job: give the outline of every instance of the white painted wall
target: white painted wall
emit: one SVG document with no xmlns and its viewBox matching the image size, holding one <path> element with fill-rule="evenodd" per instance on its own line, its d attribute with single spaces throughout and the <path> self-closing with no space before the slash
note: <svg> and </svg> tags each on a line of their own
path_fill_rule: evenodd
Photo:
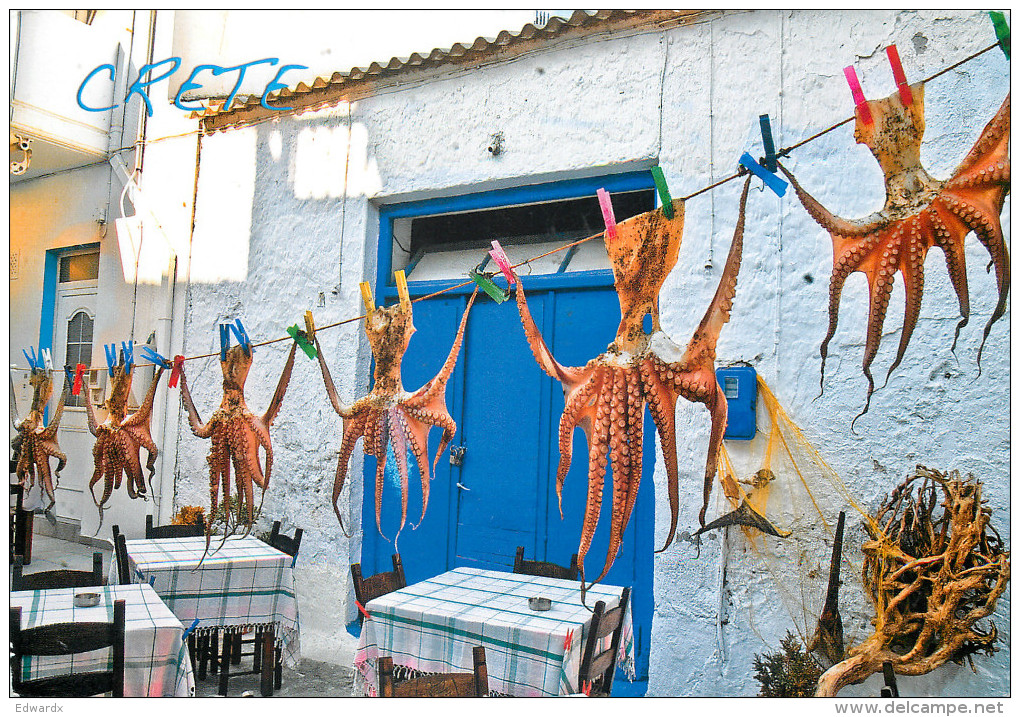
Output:
<svg viewBox="0 0 1020 717">
<path fill-rule="evenodd" d="M 319 326 L 359 314 L 358 282 L 375 276 L 378 204 L 661 165 L 677 197 L 732 173 L 743 150 L 760 155 L 757 115 L 769 112 L 781 147 L 849 116 L 853 108 L 841 68 L 853 62 L 870 98 L 895 91 L 882 48 L 896 42 L 910 80 L 925 76 L 990 43 L 994 37 L 985 12 L 875 11 L 849 13 L 760 11 L 728 14 L 694 26 L 591 40 L 472 71 L 404 85 L 351 106 L 352 147 L 346 193 L 342 180 L 348 135 L 347 106 L 217 134 L 204 140 L 190 284 L 183 304 L 183 354 L 216 352 L 218 322 L 241 316 L 254 341 L 278 337 L 310 307 Z M 719 364 L 747 360 L 764 376 L 785 406 L 863 506 L 870 509 L 918 463 L 973 472 L 982 479 L 1003 538 L 1009 543 L 1008 314 L 992 329 L 978 380 L 975 359 L 982 328 L 995 302 L 994 279 L 984 274 L 985 252 L 974 239 L 968 241 L 972 317 L 954 357 L 948 352 L 958 313 L 941 255 L 929 256 L 922 316 L 904 361 L 851 434 L 848 423 L 863 405 L 866 384 L 860 372 L 866 305 L 861 276 L 846 282 L 839 330 L 831 346 L 825 394 L 818 400 L 819 345 L 825 333 L 831 242 L 791 195 L 751 192 L 743 263 L 733 315 L 719 342 Z M 773 648 L 792 623 L 769 576 L 739 533 L 727 536 L 724 559 L 718 535 L 705 540 L 699 554 L 682 540 L 655 558 L 655 611 L 648 695 L 753 695 L 752 655 Z M 317 367 L 300 355 L 273 434 L 276 459 L 263 514 L 306 529 L 298 569 L 304 653 L 311 658 L 347 661 L 354 647 L 342 624 L 353 617 L 347 566 L 360 555 L 360 541 L 343 539 L 328 504 L 341 426 L 325 398 Z M 690 201 L 681 257 L 660 295 L 663 328 L 684 344 L 714 293 L 735 220 L 739 185 L 734 182 Z M 934 176 L 946 177 L 999 106 L 1008 87 L 1008 65 L 997 50 L 934 82 L 926 89 L 927 135 L 922 157 Z M 787 164 L 814 195 L 838 214 L 854 219 L 879 208 L 884 197 L 880 171 L 865 147 L 854 145 L 849 125 L 795 152 Z M 991 695 L 1009 692 L 1009 591 L 994 616 L 1003 640 L 996 656 L 976 659 L 977 674 L 949 664 L 930 677 L 900 680 L 903 695 Z M 678 410 L 683 530 L 696 526 L 708 422 L 705 410 L 684 404 Z M 353 323 L 320 335 L 341 395 L 349 400 L 367 391 L 369 354 L 360 326 Z M 175 505 L 208 503 L 206 443 L 184 428 L 180 429 Z M 258 348 L 245 395 L 254 412 L 263 411 L 284 363 L 286 343 Z M 219 403 L 221 378 L 215 359 L 188 363 L 189 382 L 204 419 Z M 894 355 L 902 312 L 902 289 L 896 287 L 876 368 L 879 377 Z M 870 611 L 848 594 L 843 612 L 848 634 L 862 640 Z M 361 500 L 360 459 L 354 461 L 343 505 L 358 529 Z M 657 543 L 669 527 L 661 456 L 656 459 Z M 802 554 L 802 571 L 827 565 L 829 546 L 820 541 Z M 491 132 L 503 131 L 506 151 L 495 159 L 485 149 Z M 732 446 L 738 466 L 754 471 L 757 460 L 746 448 Z M 859 518 L 850 514 L 849 535 L 860 536 Z M 872 683 L 845 693 L 878 694 Z M 842 506 L 823 503 L 830 516 Z"/>
</svg>

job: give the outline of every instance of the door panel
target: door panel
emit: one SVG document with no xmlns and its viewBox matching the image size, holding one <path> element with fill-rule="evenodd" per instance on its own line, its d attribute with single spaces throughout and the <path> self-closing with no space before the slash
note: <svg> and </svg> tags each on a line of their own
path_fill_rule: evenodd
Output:
<svg viewBox="0 0 1020 717">
<path fill-rule="evenodd" d="M 68 462 L 61 474 L 55 491 L 56 503 L 54 511 L 58 518 L 69 520 L 81 520 L 84 505 L 92 505 L 92 499 L 85 495 L 92 470 L 91 452 L 94 444 L 94 439 L 88 429 L 85 407 L 66 406 L 59 426 L 57 439 L 62 451 L 68 456 Z M 52 353 L 54 368 L 62 367 L 68 360 L 67 352 L 68 324 L 79 312 L 84 312 L 94 321 L 96 314 L 96 286 L 59 289 L 57 293 L 54 317 L 54 332 Z M 54 392 L 52 408 L 63 389 L 64 378 L 61 372 L 54 375 Z M 87 387 L 89 375 L 86 374 L 83 395 L 87 395 L 89 391 Z M 91 361 L 83 361 L 87 365 L 92 365 Z M 85 336 L 90 340 L 94 340 L 92 336 Z"/>
<path fill-rule="evenodd" d="M 563 492 L 563 520 L 559 513 L 555 487 L 558 462 L 558 426 L 564 403 L 561 384 L 546 375 L 534 360 L 513 301 L 499 304 L 481 295 L 472 310 L 457 368 L 447 388 L 447 401 L 459 429 L 452 444 L 465 446 L 462 466 L 450 466 L 449 453 L 443 453 L 432 483 L 428 514 L 418 530 L 405 529 L 398 543 L 408 581 L 415 582 L 459 566 L 510 571 L 517 545 L 524 545 L 528 558 L 567 564 L 578 546 L 587 498 L 587 446 L 582 430 L 574 430 L 574 458 Z M 580 366 L 604 351 L 616 332 L 620 315 L 616 292 L 611 287 L 533 291 L 528 293 L 529 309 L 558 361 L 567 366 Z M 655 440 L 654 425 L 646 410 L 643 475 L 634 512 L 613 567 L 603 582 L 634 587 L 632 605 L 639 680 L 647 675 L 648 639 L 651 626 Z M 435 375 L 447 355 L 467 297 L 461 295 L 414 304 L 416 332 L 405 357 L 403 381 L 411 391 Z M 366 575 L 389 569 L 393 545 L 382 540 L 374 528 L 374 459 L 366 457 L 362 567 Z M 612 507 L 611 471 L 607 476 L 598 530 L 586 561 L 588 580 L 597 576 L 604 565 Z M 400 516 L 395 466 L 388 466 L 382 527 L 390 539 Z M 408 516 L 410 524 L 420 515 L 419 491 L 412 469 Z M 430 437 L 430 455 L 437 449 L 440 432 L 434 429 Z"/>
</svg>

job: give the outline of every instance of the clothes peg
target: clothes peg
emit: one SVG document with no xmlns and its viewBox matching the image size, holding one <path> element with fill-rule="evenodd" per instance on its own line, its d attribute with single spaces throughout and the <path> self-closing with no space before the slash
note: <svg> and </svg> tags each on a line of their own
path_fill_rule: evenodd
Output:
<svg viewBox="0 0 1020 717">
<path fill-rule="evenodd" d="M 219 324 L 220 344 L 220 360 L 226 362 L 226 352 L 230 345 L 230 335 L 231 333 L 230 324 Z"/>
<path fill-rule="evenodd" d="M 155 365 L 165 367 L 163 368 L 168 368 L 172 365 L 167 359 L 160 354 L 154 351 L 148 345 L 142 345 L 141 351 L 144 358 Z"/>
<path fill-rule="evenodd" d="M 771 128 L 769 114 L 764 114 L 759 117 L 760 128 L 762 137 L 763 147 L 765 153 L 763 166 L 770 172 L 774 173 L 778 171 L 778 166 L 774 140 Z"/>
<path fill-rule="evenodd" d="M 309 341 L 314 344 L 316 332 L 313 314 L 311 310 L 306 310 L 304 315 L 305 327 L 305 332 Z"/>
<path fill-rule="evenodd" d="M 400 303 L 405 309 L 410 307 L 411 302 L 407 285 L 405 270 L 397 270 L 395 273 L 395 277 Z"/>
<path fill-rule="evenodd" d="M 240 319 L 235 319 L 235 324 L 229 325 L 236 338 L 239 345 L 241 345 L 247 355 L 250 356 L 253 348 L 250 338 Z"/>
<path fill-rule="evenodd" d="M 133 343 L 124 342 L 122 341 L 121 343 L 125 366 L 125 371 L 129 371 L 134 364 L 133 347 Z"/>
<path fill-rule="evenodd" d="M 740 163 L 755 175 L 762 179 L 767 186 L 780 197 L 784 196 L 787 188 L 787 182 L 758 164 L 746 151 L 741 156 Z"/>
<path fill-rule="evenodd" d="M 662 210 L 667 219 L 672 219 L 674 215 L 673 202 L 661 167 L 656 165 L 651 168 L 651 173 L 660 198 Z"/>
<path fill-rule="evenodd" d="M 109 376 L 112 378 L 114 375 L 114 368 L 117 362 L 116 342 L 108 345 L 104 344 L 104 351 L 105 353 Z"/>
<path fill-rule="evenodd" d="M 310 343 L 305 332 L 301 331 L 297 324 L 287 327 L 287 332 L 310 359 L 317 359 L 317 352 L 315 346 Z"/>
<path fill-rule="evenodd" d="M 502 303 L 508 299 L 508 292 L 501 289 L 493 283 L 489 277 L 472 269 L 469 273 L 470 278 L 487 294 L 498 303 Z"/>
<path fill-rule="evenodd" d="M 1003 52 L 1007 60 L 1010 60 L 1010 47 L 1011 43 L 1010 28 L 1006 21 L 1004 14 L 998 11 L 990 11 L 989 13 L 999 45 Z"/>
<path fill-rule="evenodd" d="M 873 124 L 873 119 L 871 113 L 855 71 L 851 65 L 844 68 L 844 73 L 851 90 L 856 109 L 860 115 L 863 122 L 868 125 Z"/>
<path fill-rule="evenodd" d="M 87 367 L 85 364 L 80 363 L 75 367 L 72 389 L 72 394 L 77 396 L 81 394 L 83 383 L 83 375 Z"/>
<path fill-rule="evenodd" d="M 50 350 L 46 348 L 40 348 L 40 357 L 43 367 L 48 370 L 52 370 L 52 359 Z"/>
<path fill-rule="evenodd" d="M 184 356 L 180 355 L 175 355 L 173 363 L 173 367 L 171 373 L 168 383 L 169 387 L 173 388 L 177 386 L 183 368 Z"/>
<path fill-rule="evenodd" d="M 894 44 L 886 48 L 887 55 L 891 66 L 894 79 L 898 89 L 901 100 L 906 107 L 912 105 L 912 94 L 902 66 L 896 45 Z"/>
<path fill-rule="evenodd" d="M 70 364 L 66 364 L 64 367 L 65 380 L 66 379 L 68 385 L 73 385 L 74 377 L 74 373 L 71 368 Z"/>
<path fill-rule="evenodd" d="M 364 305 L 367 313 L 371 313 L 375 311 L 375 307 L 370 284 L 367 282 L 360 282 L 360 288 Z"/>
<path fill-rule="evenodd" d="M 513 286 L 516 282 L 516 278 L 512 270 L 510 262 L 507 256 L 498 241 L 494 240 L 491 242 L 494 249 L 488 252 L 488 253 L 499 267 L 504 276 L 508 282 L 508 286 Z"/>
<path fill-rule="evenodd" d="M 607 240 L 613 240 L 617 237 L 616 223 L 611 201 L 609 194 L 604 188 L 598 188 L 597 194 L 606 228 L 606 236 Z"/>
</svg>

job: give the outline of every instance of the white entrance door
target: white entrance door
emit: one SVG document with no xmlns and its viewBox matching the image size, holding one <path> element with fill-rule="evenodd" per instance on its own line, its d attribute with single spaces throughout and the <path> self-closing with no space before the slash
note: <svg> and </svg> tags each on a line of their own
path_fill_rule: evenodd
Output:
<svg viewBox="0 0 1020 717">
<path fill-rule="evenodd" d="M 93 361 L 93 342 L 96 306 L 99 252 L 93 251 L 62 255 L 60 259 L 54 317 L 54 330 L 52 355 L 54 368 L 81 363 L 89 367 L 105 365 L 102 350 L 97 353 L 97 361 Z M 67 464 L 61 474 L 54 511 L 59 519 L 80 521 L 85 507 L 94 504 L 88 493 L 88 484 L 93 468 L 92 453 L 94 439 L 88 429 L 85 402 L 87 393 L 96 383 L 99 370 L 85 373 L 82 393 L 78 396 L 69 394 L 58 432 L 59 445 L 67 457 Z M 54 374 L 54 395 L 51 405 L 51 416 L 64 384 L 63 375 Z"/>
</svg>

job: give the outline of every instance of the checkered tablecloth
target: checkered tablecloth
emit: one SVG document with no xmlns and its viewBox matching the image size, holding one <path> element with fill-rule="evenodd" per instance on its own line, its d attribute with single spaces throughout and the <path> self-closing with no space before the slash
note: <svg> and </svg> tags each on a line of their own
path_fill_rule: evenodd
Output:
<svg viewBox="0 0 1020 717">
<path fill-rule="evenodd" d="M 278 640 L 282 641 L 283 662 L 294 668 L 300 660 L 298 607 L 295 594 L 292 557 L 271 547 L 253 536 L 229 538 L 218 548 L 222 539 L 214 536 L 210 549 L 206 555 L 206 539 L 202 537 L 126 541 L 130 571 L 135 581 L 149 583 L 174 614 L 197 634 L 216 628 L 235 628 L 242 631 L 271 624 L 276 626 Z"/>
<path fill-rule="evenodd" d="M 183 637 L 185 628 L 149 585 L 111 585 L 102 587 L 10 592 L 10 607 L 22 607 L 21 625 L 23 629 L 64 622 L 112 622 L 115 600 L 126 600 L 125 612 L 126 618 L 124 695 L 132 697 L 155 696 L 193 696 L 195 688 L 194 676 Z M 93 671 L 103 671 L 113 668 L 110 648 L 101 650 L 67 656 L 38 657 L 23 660 L 23 679 L 27 680 Z M 73 595 L 80 592 L 97 592 L 100 596 L 100 604 L 89 608 L 76 607 L 73 603 Z"/>
<path fill-rule="evenodd" d="M 579 692 L 578 677 L 583 646 L 592 615 L 589 609 L 601 599 L 609 610 L 618 605 L 623 588 L 598 584 L 586 592 L 587 609 L 581 603 L 578 582 L 469 568 L 459 568 L 372 600 L 365 606 L 371 617 L 364 622 L 355 661 L 361 688 L 367 694 L 374 695 L 377 687 L 376 661 L 379 656 L 390 656 L 396 664 L 424 672 L 472 671 L 472 647 L 485 646 L 490 691 L 518 696 L 551 696 Z M 632 664 L 632 625 L 628 608 L 618 661 L 625 669 Z M 550 597 L 553 609 L 539 613 L 528 608 L 528 598 L 535 596 Z"/>
</svg>

